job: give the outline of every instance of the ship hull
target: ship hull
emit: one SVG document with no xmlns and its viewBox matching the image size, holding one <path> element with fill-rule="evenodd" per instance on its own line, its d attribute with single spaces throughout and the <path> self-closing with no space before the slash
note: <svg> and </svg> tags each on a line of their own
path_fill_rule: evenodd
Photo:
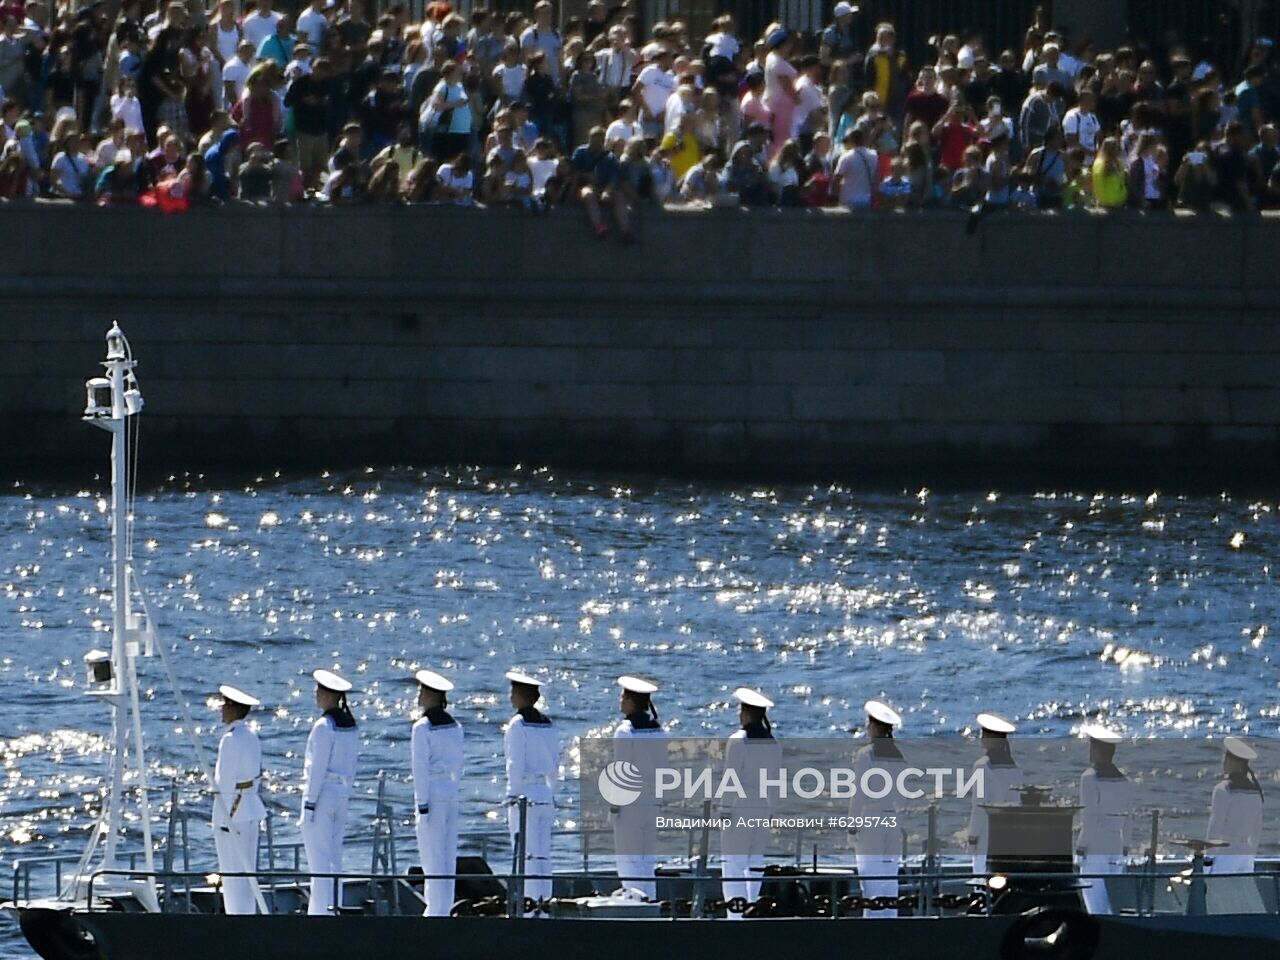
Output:
<svg viewBox="0 0 1280 960">
<path fill-rule="evenodd" d="M 1025 945 L 1017 916 L 859 920 L 784 919 L 766 920 L 510 920 L 487 918 L 224 916 L 106 912 L 64 915 L 92 938 L 77 938 L 69 926 L 43 944 L 67 943 L 67 953 L 41 953 L 48 960 L 151 960 L 164 954 L 190 960 L 350 960 L 397 960 L 429 947 L 433 954 L 456 960 L 487 960 L 515 953 L 523 960 L 565 960 L 565 956 L 608 956 L 620 950 L 648 957 L 754 955 L 793 957 L 867 955 L 883 960 L 935 960 L 940 956 L 1020 960 L 1038 957 L 1078 960 L 1133 960 L 1139 950 L 1165 960 L 1198 960 L 1228 950 L 1234 960 L 1280 956 L 1280 918 L 1264 916 L 1081 918 L 1085 926 L 1056 949 Z M 49 927 L 52 917 L 37 918 L 31 910 L 23 919 L 24 930 Z"/>
</svg>

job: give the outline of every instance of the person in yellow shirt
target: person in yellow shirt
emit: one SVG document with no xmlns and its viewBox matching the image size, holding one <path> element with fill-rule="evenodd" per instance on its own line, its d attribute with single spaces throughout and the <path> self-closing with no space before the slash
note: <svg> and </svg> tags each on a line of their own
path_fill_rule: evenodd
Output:
<svg viewBox="0 0 1280 960">
<path fill-rule="evenodd" d="M 679 131 L 667 133 L 660 143 L 660 150 L 669 152 L 669 157 L 675 182 L 679 183 L 687 172 L 702 160 L 701 152 L 696 137 L 689 131 L 685 131 L 683 122 Z"/>
<path fill-rule="evenodd" d="M 907 72 L 907 61 L 905 53 L 896 46 L 896 31 L 892 24 L 886 22 L 878 25 L 876 31 L 876 40 L 867 53 L 864 67 L 867 89 L 875 91 L 886 112 L 897 120 L 901 120 L 906 96 L 912 84 Z"/>
<path fill-rule="evenodd" d="M 1122 208 L 1126 205 L 1128 198 L 1127 176 L 1121 153 L 1121 146 L 1118 138 L 1110 137 L 1105 140 L 1093 164 L 1092 183 L 1094 197 L 1099 207 L 1110 210 Z"/>
</svg>

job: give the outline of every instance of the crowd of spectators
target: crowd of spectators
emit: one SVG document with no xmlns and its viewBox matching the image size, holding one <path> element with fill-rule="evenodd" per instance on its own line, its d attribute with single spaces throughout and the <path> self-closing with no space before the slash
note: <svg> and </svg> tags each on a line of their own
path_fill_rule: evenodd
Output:
<svg viewBox="0 0 1280 960">
<path fill-rule="evenodd" d="M 430 3 L 419 23 L 399 1 L 374 16 L 364 0 L 311 0 L 294 14 L 275 9 L 272 0 L 123 1 L 114 16 L 106 0 L 79 7 L 54 0 L 0 5 L 0 199 L 58 198 L 65 202 L 143 203 L 171 210 L 230 202 L 427 203 L 544 208 L 577 204 L 602 238 L 614 226 L 629 239 L 631 210 L 642 204 L 841 206 L 854 209 L 954 207 L 985 215 L 1006 209 L 1225 208 L 1241 212 L 1280 206 L 1280 60 L 1269 37 L 1256 38 L 1242 64 L 1218 64 L 1183 42 L 1102 50 L 1037 18 L 1018 49 L 989 50 L 977 30 L 930 38 L 927 62 L 911 63 L 891 23 L 875 24 L 869 48 L 855 41 L 857 6 L 837 2 L 825 31 L 802 35 L 775 21 L 758 37 L 740 36 L 730 15 L 716 18 L 705 36 L 693 35 L 683 21 L 642 24 L 633 1 L 590 0 L 585 16 L 562 19 L 547 0 L 518 13 L 474 9 L 464 18 L 446 2 Z"/>
</svg>

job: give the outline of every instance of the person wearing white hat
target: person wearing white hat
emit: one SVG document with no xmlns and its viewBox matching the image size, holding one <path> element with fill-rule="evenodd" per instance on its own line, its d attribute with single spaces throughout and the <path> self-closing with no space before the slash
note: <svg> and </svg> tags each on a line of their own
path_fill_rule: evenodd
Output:
<svg viewBox="0 0 1280 960">
<path fill-rule="evenodd" d="M 1212 794 L 1209 823 L 1206 834 L 1207 841 L 1227 845 L 1207 851 L 1213 860 L 1207 871 L 1214 874 L 1253 873 L 1263 826 L 1263 793 L 1259 782 L 1249 763 L 1258 757 L 1256 750 L 1243 740 L 1235 737 L 1224 739 L 1223 777 L 1215 786 Z"/>
<path fill-rule="evenodd" d="M 981 713 L 977 716 L 984 755 L 975 762 L 973 769 L 981 774 L 982 796 L 974 793 L 968 827 L 968 840 L 973 856 L 973 872 L 977 877 L 986 875 L 990 839 L 988 814 L 985 808 L 990 805 L 1018 805 L 1022 801 L 1018 789 L 1023 783 L 1022 774 L 1012 755 L 1008 735 L 1016 731 L 1016 725 L 995 713 Z"/>
<path fill-rule="evenodd" d="M 651 696 L 659 689 L 652 682 L 635 676 L 622 676 L 616 680 L 621 689 L 620 704 L 623 719 L 614 730 L 614 762 L 628 762 L 636 768 L 646 788 L 634 803 L 611 809 L 614 829 L 615 861 L 621 888 L 639 890 L 648 901 L 656 900 L 655 872 L 657 861 L 657 841 L 656 818 L 658 805 L 652 789 L 656 768 L 666 761 L 666 737 Z"/>
<path fill-rule="evenodd" d="M 351 683 L 335 673 L 321 669 L 311 674 L 316 683 L 316 702 L 323 712 L 311 729 L 305 751 L 303 801 L 300 828 L 312 877 L 308 908 L 308 915 L 335 915 L 339 904 L 334 900 L 338 885 L 332 874 L 342 873 L 344 830 L 348 813 L 349 796 L 355 780 L 359 742 L 355 719 L 349 708 L 346 695 L 352 687 Z"/>
<path fill-rule="evenodd" d="M 819 48 L 819 56 L 824 66 L 829 67 L 837 60 L 847 60 L 855 56 L 857 49 L 857 42 L 853 28 L 854 15 L 859 11 L 858 5 L 842 1 L 835 4 L 833 11 L 833 22 L 822 32 Z"/>
<path fill-rule="evenodd" d="M 1114 762 L 1116 747 L 1124 738 L 1118 733 L 1098 724 L 1087 724 L 1081 731 L 1090 741 L 1090 767 L 1082 774 L 1079 790 L 1080 820 L 1081 826 L 1077 841 L 1077 860 L 1080 874 L 1094 875 L 1094 879 L 1083 881 L 1082 897 L 1088 913 L 1098 915 L 1110 914 L 1112 909 L 1104 875 L 1119 874 L 1124 870 L 1130 821 L 1134 800 L 1133 785 Z"/>
<path fill-rule="evenodd" d="M 760 824 L 771 816 L 777 802 L 762 789 L 764 779 L 778 782 L 782 758 L 781 747 L 774 738 L 767 711 L 775 704 L 760 691 L 740 686 L 732 694 L 739 704 L 739 729 L 729 737 L 725 757 L 726 772 L 733 770 L 742 789 L 742 796 L 728 790 L 721 802 L 721 812 L 734 820 L 734 825 L 722 833 L 722 892 L 726 902 L 740 898 L 752 905 L 759 899 L 762 880 L 761 869 L 770 834 L 768 828 Z M 743 919 L 744 913 L 728 912 L 729 919 Z"/>
<path fill-rule="evenodd" d="M 899 893 L 898 875 L 900 867 L 901 842 L 898 827 L 890 826 L 900 812 L 892 791 L 878 799 L 868 796 L 861 786 L 868 771 L 881 770 L 895 784 L 906 765 L 902 754 L 893 739 L 893 730 L 903 722 L 899 713 L 883 701 L 869 699 L 864 706 L 867 717 L 867 733 L 871 741 L 856 753 L 854 765 L 854 781 L 858 788 L 850 803 L 850 817 L 864 824 L 851 829 L 857 870 L 863 898 L 897 897 Z M 864 909 L 864 918 L 892 918 L 897 916 L 897 908 Z M 878 787 L 881 776 L 873 775 L 870 781 Z"/>
<path fill-rule="evenodd" d="M 504 748 L 507 785 L 508 825 L 513 844 L 518 849 L 521 842 L 519 797 L 525 797 L 524 875 L 542 878 L 524 881 L 524 895 L 535 900 L 549 899 L 552 892 L 551 834 L 554 821 L 554 804 L 559 754 L 558 736 L 553 721 L 536 708 L 543 681 L 519 670 L 510 670 L 504 676 L 511 684 L 510 701 L 516 712 L 504 730 Z"/>
<path fill-rule="evenodd" d="M 422 670 L 414 675 L 419 687 L 417 702 L 424 714 L 413 724 L 411 738 L 411 760 L 415 805 L 415 830 L 423 873 L 428 878 L 424 882 L 425 916 L 445 917 L 450 916 L 454 902 L 455 879 L 442 876 L 456 874 L 458 837 L 458 793 L 464 765 L 464 737 L 462 727 L 447 711 L 447 694 L 454 688 L 452 682 L 434 671 Z"/>
<path fill-rule="evenodd" d="M 217 795 L 213 813 L 213 832 L 220 873 L 248 873 L 256 870 L 260 825 L 266 811 L 257 790 L 261 774 L 261 746 L 258 736 L 244 721 L 252 708 L 259 705 L 259 700 L 233 686 L 223 685 L 218 688 L 222 698 L 220 719 L 229 726 L 219 742 L 214 778 Z M 257 906 L 257 883 L 254 878 L 223 876 L 221 888 L 224 912 L 229 915 L 255 914 Z"/>
</svg>

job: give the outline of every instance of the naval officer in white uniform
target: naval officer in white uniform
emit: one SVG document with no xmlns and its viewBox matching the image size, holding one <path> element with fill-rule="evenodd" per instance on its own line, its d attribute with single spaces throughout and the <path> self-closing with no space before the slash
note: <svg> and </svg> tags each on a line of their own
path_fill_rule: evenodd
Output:
<svg viewBox="0 0 1280 960">
<path fill-rule="evenodd" d="M 521 671 L 511 670 L 504 675 L 511 684 L 510 701 L 516 712 L 504 730 L 504 747 L 507 788 L 508 825 L 513 844 L 518 846 L 520 817 L 518 797 L 527 798 L 524 846 L 525 852 L 524 875 L 547 878 L 524 881 L 524 895 L 535 900 L 549 899 L 552 893 L 551 833 L 554 820 L 554 803 L 559 754 L 558 736 L 553 722 L 536 708 L 543 682 Z"/>
<path fill-rule="evenodd" d="M 312 674 L 316 684 L 316 702 L 323 712 L 311 729 L 306 746 L 304 768 L 303 806 L 300 827 L 311 874 L 338 874 L 342 873 L 344 830 L 348 813 L 349 796 L 355 781 L 359 741 L 355 720 L 349 708 L 346 696 L 353 686 L 350 682 L 333 672 L 321 669 Z M 313 876 L 310 889 L 308 915 L 336 915 L 338 904 L 334 903 L 335 881 L 333 877 Z"/>
<path fill-rule="evenodd" d="M 1129 828 L 1134 801 L 1133 785 L 1114 762 L 1116 747 L 1124 738 L 1117 732 L 1098 724 L 1088 724 L 1082 730 L 1090 745 L 1090 766 L 1081 777 L 1079 795 L 1081 829 L 1077 841 L 1077 860 L 1080 874 L 1106 875 L 1123 873 L 1126 860 Z M 1097 915 L 1111 914 L 1112 910 L 1105 879 L 1083 880 L 1082 898 L 1089 913 Z"/>
<path fill-rule="evenodd" d="M 213 829 L 219 869 L 222 874 L 252 872 L 256 870 L 260 824 L 265 814 L 265 808 L 258 794 L 258 785 L 261 775 L 261 748 L 258 736 L 247 724 L 246 716 L 261 701 L 234 687 L 224 684 L 218 688 L 222 698 L 221 718 L 228 726 L 219 743 L 214 778 L 218 798 L 213 811 Z M 224 912 L 229 915 L 253 914 L 257 912 L 258 886 L 254 878 L 223 876 L 222 885 Z"/>
<path fill-rule="evenodd" d="M 416 811 L 415 830 L 423 873 L 428 877 L 456 873 L 458 837 L 458 794 L 464 766 L 464 740 L 462 727 L 447 711 L 447 694 L 454 686 L 450 680 L 430 670 L 417 671 L 418 703 L 424 714 L 413 724 L 411 740 L 411 760 Z M 448 917 L 454 903 L 455 879 L 424 880 L 425 916 Z"/>
<path fill-rule="evenodd" d="M 1235 737 L 1227 737 L 1224 742 L 1223 779 L 1215 786 L 1212 795 L 1210 815 L 1206 838 L 1210 842 L 1227 844 L 1207 851 L 1212 860 L 1207 872 L 1214 874 L 1253 873 L 1263 825 L 1263 793 L 1259 782 L 1249 763 L 1257 758 L 1257 752 L 1245 741 Z"/>
<path fill-rule="evenodd" d="M 734 825 L 722 832 L 722 894 L 727 902 L 741 897 L 751 904 L 759 900 L 764 862 L 770 834 L 767 822 L 776 807 L 777 799 L 761 789 L 765 777 L 774 782 L 779 779 L 783 753 L 773 734 L 767 711 L 775 703 L 760 691 L 740 686 L 732 695 L 739 704 L 739 729 L 730 736 L 726 747 L 725 768 L 734 770 L 743 793 L 740 798 L 730 790 L 721 800 L 721 814 L 734 820 Z M 729 919 L 742 919 L 745 914 L 728 912 Z"/>
<path fill-rule="evenodd" d="M 1016 731 L 1016 725 L 996 713 L 985 712 L 977 715 L 984 755 L 975 762 L 973 770 L 982 772 L 983 794 L 981 798 L 974 792 L 968 828 L 968 840 L 973 856 L 973 872 L 978 878 L 986 875 L 990 838 L 989 815 L 984 807 L 988 805 L 1019 805 L 1022 798 L 1018 790 L 1023 784 L 1022 772 L 1014 760 L 1008 736 Z"/>
<path fill-rule="evenodd" d="M 856 753 L 854 765 L 854 776 L 857 791 L 850 802 L 850 817 L 865 822 L 851 830 L 858 876 L 881 879 L 859 880 L 863 897 L 897 897 L 899 893 L 899 876 L 901 851 L 900 827 L 894 824 L 901 811 L 892 789 L 884 798 L 867 797 L 862 789 L 864 775 L 871 770 L 883 770 L 894 784 L 906 766 L 902 753 L 893 740 L 893 730 L 903 722 L 900 714 L 885 702 L 870 699 L 864 706 L 867 717 L 867 733 L 871 741 Z M 864 918 L 892 918 L 898 915 L 895 907 L 878 910 L 864 909 Z M 873 775 L 870 781 L 879 792 L 881 778 Z"/>
<path fill-rule="evenodd" d="M 639 677 L 622 676 L 616 681 L 621 689 L 620 706 L 623 718 L 614 730 L 614 761 L 632 763 L 638 772 L 645 787 L 639 798 L 629 805 L 610 809 L 614 827 L 615 861 L 621 888 L 637 890 L 649 901 L 656 899 L 657 841 L 656 817 L 659 808 L 654 790 L 655 769 L 665 764 L 667 735 L 660 724 L 652 696 L 658 689 L 656 684 Z"/>
</svg>

